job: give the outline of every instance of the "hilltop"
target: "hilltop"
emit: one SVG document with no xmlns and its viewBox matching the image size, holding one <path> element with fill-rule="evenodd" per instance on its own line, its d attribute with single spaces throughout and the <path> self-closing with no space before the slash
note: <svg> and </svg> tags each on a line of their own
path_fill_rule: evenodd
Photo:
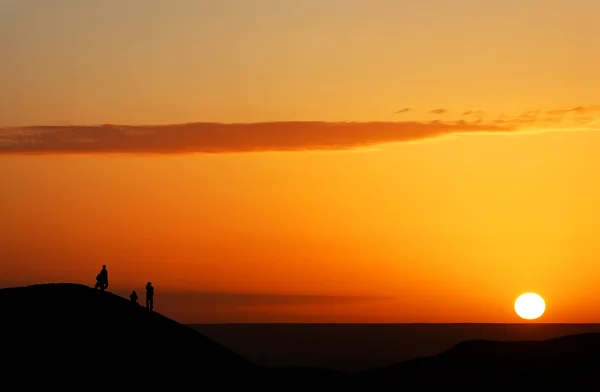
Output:
<svg viewBox="0 0 600 392">
<path fill-rule="evenodd" d="M 314 369 L 283 369 L 273 372 L 257 365 L 192 329 L 117 295 L 77 284 L 55 283 L 0 289 L 0 331 L 3 341 L 0 353 L 8 365 L 2 368 L 2 378 L 13 377 L 19 380 L 20 385 L 47 383 L 51 385 L 91 386 L 95 383 L 108 387 L 129 386 L 154 386 L 165 381 L 171 385 L 187 385 L 193 383 L 217 382 L 221 385 L 248 385 L 254 383 L 265 384 L 286 377 L 298 378 L 299 382 L 327 382 L 331 379 L 337 382 L 344 374 Z"/>
</svg>

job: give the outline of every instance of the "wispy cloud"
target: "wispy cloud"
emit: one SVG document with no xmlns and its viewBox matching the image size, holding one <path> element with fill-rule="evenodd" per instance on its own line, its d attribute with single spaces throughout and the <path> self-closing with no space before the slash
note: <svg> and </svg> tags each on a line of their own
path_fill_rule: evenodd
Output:
<svg viewBox="0 0 600 392">
<path fill-rule="evenodd" d="M 444 108 L 438 108 L 430 111 L 429 113 L 434 114 L 443 114 L 448 113 L 448 110 Z"/>
<path fill-rule="evenodd" d="M 321 295 L 269 294 L 244 293 L 226 292 L 187 292 L 167 291 L 162 294 L 163 300 L 168 301 L 186 303 L 186 306 L 192 303 L 198 306 L 231 306 L 235 307 L 242 306 L 293 306 L 316 305 L 346 305 L 366 302 L 388 300 L 393 299 L 389 297 L 363 296 L 345 296 Z"/>
<path fill-rule="evenodd" d="M 474 109 L 470 109 L 463 112 L 463 116 L 470 116 L 474 115 L 479 116 L 483 115 L 485 113 L 482 109 L 478 108 L 472 108 Z"/>
<path fill-rule="evenodd" d="M 184 323 L 195 323 L 216 322 L 220 323 L 237 322 L 307 322 L 311 320 L 318 322 L 327 321 L 327 316 L 319 316 L 318 308 L 329 309 L 333 306 L 335 309 L 359 307 L 395 300 L 391 297 L 367 296 L 321 295 L 303 295 L 268 293 L 264 294 L 225 292 L 198 292 L 190 291 L 186 292 L 165 290 L 161 292 L 160 301 L 157 305 L 162 309 L 164 314 Z M 127 298 L 130 292 L 123 290 L 122 295 Z M 296 312 L 299 307 L 303 312 Z M 311 313 L 316 309 L 318 313 Z"/>
<path fill-rule="evenodd" d="M 365 123 L 343 122 L 285 122 L 228 124 L 224 123 L 198 123 L 152 126 L 127 126 L 111 125 L 89 126 L 42 126 L 0 129 L 0 154 L 85 153 L 224 153 L 270 151 L 330 150 L 340 150 L 367 147 L 379 144 L 412 141 L 460 133 L 508 132 L 517 130 L 511 126 L 492 124 L 476 124 L 463 121 L 451 122 L 370 122 Z"/>
<path fill-rule="evenodd" d="M 318 316 L 311 315 L 311 309 L 322 307 L 326 309 L 332 306 L 336 309 L 343 307 L 368 306 L 373 303 L 378 303 L 396 300 L 392 297 L 378 296 L 317 295 L 269 293 L 222 292 L 180 291 L 165 289 L 160 294 L 159 302 L 155 304 L 163 314 L 184 323 L 226 322 L 289 322 L 293 320 L 300 322 L 306 322 L 311 319 L 317 322 L 324 320 Z M 117 288 L 113 292 L 128 299 L 131 289 Z M 295 313 L 297 308 L 303 308 L 302 313 Z"/>
<path fill-rule="evenodd" d="M 455 134 L 530 131 L 547 131 L 559 129 L 596 129 L 599 124 L 600 104 L 567 108 L 526 110 L 517 115 L 493 117 L 479 108 L 458 111 L 458 119 L 440 121 L 362 122 L 324 122 L 314 121 L 243 123 L 213 123 L 205 122 L 167 125 L 92 125 L 88 126 L 65 125 L 0 128 L 0 155 L 29 154 L 91 154 L 114 153 L 150 154 L 200 153 L 221 154 L 225 153 L 305 151 L 347 151 L 356 149 L 375 148 L 381 144 L 415 141 Z M 444 114 L 449 112 L 443 107 L 427 112 L 431 114 Z M 395 113 L 411 113 L 414 108 L 406 107 Z"/>
<path fill-rule="evenodd" d="M 593 105 L 589 106 L 579 106 L 567 108 L 549 110 L 546 112 L 550 115 L 561 115 L 573 113 L 580 114 L 580 115 L 587 114 L 593 112 L 600 112 L 600 105 Z"/>
<path fill-rule="evenodd" d="M 400 114 L 408 112 L 413 110 L 413 108 L 411 107 L 406 107 L 404 108 L 403 108 L 394 112 L 394 114 Z"/>
</svg>

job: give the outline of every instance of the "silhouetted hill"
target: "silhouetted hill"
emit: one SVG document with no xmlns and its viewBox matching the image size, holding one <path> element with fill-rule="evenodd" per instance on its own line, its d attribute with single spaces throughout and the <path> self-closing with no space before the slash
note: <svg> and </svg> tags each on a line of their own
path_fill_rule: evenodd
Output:
<svg viewBox="0 0 600 392">
<path fill-rule="evenodd" d="M 477 384 L 487 385 L 510 383 L 545 384 L 600 384 L 600 332 L 574 335 L 541 341 L 529 341 L 507 342 L 476 340 L 463 342 L 444 352 L 435 356 L 406 361 L 391 365 L 357 373 L 360 378 L 381 383 L 390 384 Z"/>
<path fill-rule="evenodd" d="M 0 385 L 13 379 L 22 389 L 29 385 L 69 386 L 85 388 L 97 385 L 112 389 L 123 387 L 154 387 L 165 382 L 167 390 L 177 386 L 206 388 L 205 382 L 211 385 L 265 385 L 283 382 L 282 387 L 289 383 L 342 383 L 351 376 L 333 371 L 313 369 L 282 369 L 274 371 L 258 366 L 192 329 L 109 292 L 102 292 L 83 285 L 57 283 L 0 289 L 0 335 L 2 339 L 0 351 L 4 364 L 0 368 Z"/>
</svg>

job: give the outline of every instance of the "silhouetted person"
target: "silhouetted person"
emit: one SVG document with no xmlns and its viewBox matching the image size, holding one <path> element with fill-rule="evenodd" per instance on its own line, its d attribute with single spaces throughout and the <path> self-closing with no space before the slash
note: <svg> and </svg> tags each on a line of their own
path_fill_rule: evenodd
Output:
<svg viewBox="0 0 600 392">
<path fill-rule="evenodd" d="M 148 282 L 145 288 L 146 292 L 146 306 L 149 310 L 153 311 L 153 304 L 154 288 L 151 282 Z"/>
<path fill-rule="evenodd" d="M 137 304 L 138 304 L 137 299 L 138 301 L 138 296 L 135 290 L 130 294 L 130 299 L 132 303 Z"/>
<path fill-rule="evenodd" d="M 103 265 L 102 270 L 101 270 L 99 275 L 100 275 L 102 279 L 101 282 L 103 285 L 103 290 L 108 288 L 109 283 L 108 280 L 108 272 L 106 266 L 107 265 Z"/>
</svg>

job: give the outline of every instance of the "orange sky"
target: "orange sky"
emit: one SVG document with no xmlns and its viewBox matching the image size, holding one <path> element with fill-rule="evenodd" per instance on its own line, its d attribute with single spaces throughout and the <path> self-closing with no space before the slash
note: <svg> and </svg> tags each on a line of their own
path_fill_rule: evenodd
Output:
<svg viewBox="0 0 600 392">
<path fill-rule="evenodd" d="M 529 290 L 541 294 L 548 304 L 542 322 L 600 322 L 600 270 L 598 246 L 600 145 L 600 57 L 594 43 L 600 28 L 589 19 L 600 12 L 600 5 L 582 1 L 548 1 L 542 10 L 516 2 L 459 1 L 452 7 L 441 1 L 424 1 L 422 6 L 393 1 L 341 1 L 237 2 L 148 1 L 144 16 L 124 2 L 56 1 L 52 7 L 30 0 L 0 2 L 0 50 L 8 60 L 0 66 L 0 168 L 0 287 L 62 280 L 92 284 L 101 264 L 108 264 L 112 290 L 124 296 L 151 280 L 156 287 L 156 310 L 185 322 L 519 322 L 512 308 L 516 296 Z"/>
</svg>

